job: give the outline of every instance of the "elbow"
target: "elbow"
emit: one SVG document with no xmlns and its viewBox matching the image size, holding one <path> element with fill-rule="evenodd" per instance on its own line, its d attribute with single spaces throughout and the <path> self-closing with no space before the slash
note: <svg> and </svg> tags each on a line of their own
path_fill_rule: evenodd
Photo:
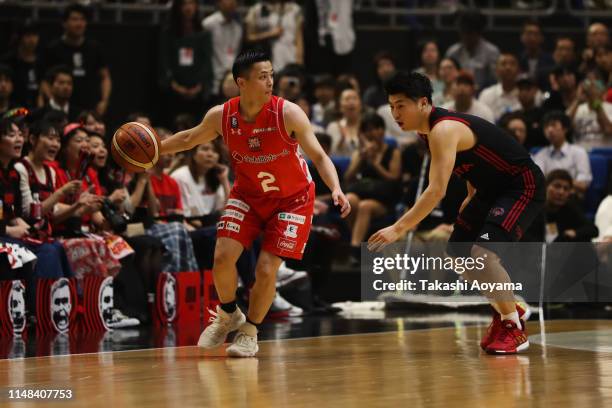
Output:
<svg viewBox="0 0 612 408">
<path fill-rule="evenodd" d="M 434 199 L 436 203 L 440 201 L 444 198 L 446 193 L 445 189 L 444 189 L 437 187 L 431 187 L 431 185 L 429 189 L 429 194 L 431 197 L 433 201 Z"/>
</svg>

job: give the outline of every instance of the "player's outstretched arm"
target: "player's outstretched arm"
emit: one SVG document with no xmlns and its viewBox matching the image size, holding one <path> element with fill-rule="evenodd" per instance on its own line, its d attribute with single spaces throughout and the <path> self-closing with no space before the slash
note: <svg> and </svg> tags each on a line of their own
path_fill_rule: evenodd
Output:
<svg viewBox="0 0 612 408">
<path fill-rule="evenodd" d="M 368 241 L 368 250 L 377 251 L 382 249 L 387 245 L 396 241 L 408 231 L 417 226 L 437 205 L 444 196 L 454 167 L 460 134 L 453 127 L 454 123 L 442 122 L 434 128 L 428 138 L 431 157 L 431 162 L 429 174 L 429 185 L 417 200 L 412 208 L 407 212 L 394 224 L 375 233 Z"/>
<path fill-rule="evenodd" d="M 287 130 L 289 134 L 293 134 L 301 147 L 314 164 L 322 178 L 331 191 L 334 204 L 341 207 L 341 215 L 344 219 L 351 211 L 349 202 L 341 189 L 337 172 L 331 160 L 320 145 L 314 134 L 308 118 L 299 106 L 287 101 L 284 106 L 284 117 Z"/>
<path fill-rule="evenodd" d="M 217 105 L 209 110 L 204 117 L 201 123 L 193 128 L 178 132 L 170 137 L 162 141 L 160 154 L 172 154 L 183 151 L 192 149 L 198 145 L 212 141 L 222 133 L 221 125 L 222 121 L 223 105 Z"/>
</svg>

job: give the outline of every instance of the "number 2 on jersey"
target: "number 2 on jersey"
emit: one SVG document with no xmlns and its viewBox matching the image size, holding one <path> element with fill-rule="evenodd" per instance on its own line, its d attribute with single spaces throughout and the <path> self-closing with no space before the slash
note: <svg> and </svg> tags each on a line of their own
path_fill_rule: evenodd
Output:
<svg viewBox="0 0 612 408">
<path fill-rule="evenodd" d="M 280 191 L 280 187 L 270 185 L 272 184 L 276 181 L 275 177 L 271 173 L 263 172 L 259 172 L 257 176 L 259 180 L 260 179 L 264 179 L 260 182 L 264 192 L 275 191 Z"/>
</svg>

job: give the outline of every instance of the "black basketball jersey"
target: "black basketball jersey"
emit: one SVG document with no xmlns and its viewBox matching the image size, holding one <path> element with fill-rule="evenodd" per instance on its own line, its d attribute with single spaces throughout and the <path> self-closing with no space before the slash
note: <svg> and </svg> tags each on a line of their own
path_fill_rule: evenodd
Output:
<svg viewBox="0 0 612 408">
<path fill-rule="evenodd" d="M 495 125 L 481 118 L 471 115 L 447 110 L 442 108 L 433 107 L 429 119 L 430 129 L 443 120 L 454 120 L 463 123 L 471 129 L 475 136 L 477 142 L 471 149 L 457 153 L 453 173 L 458 176 L 468 181 L 478 190 L 482 193 L 498 191 L 514 187 L 515 181 L 522 180 L 522 173 L 526 170 L 537 167 L 526 150 L 508 133 Z M 427 143 L 427 135 L 420 135 Z"/>
</svg>

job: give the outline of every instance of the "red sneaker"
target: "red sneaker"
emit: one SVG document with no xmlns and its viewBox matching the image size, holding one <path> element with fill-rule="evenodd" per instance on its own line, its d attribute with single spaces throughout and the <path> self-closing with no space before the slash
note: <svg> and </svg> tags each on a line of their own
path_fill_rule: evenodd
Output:
<svg viewBox="0 0 612 408">
<path fill-rule="evenodd" d="M 516 323 L 510 320 L 503 320 L 495 338 L 486 348 L 486 352 L 490 354 L 515 354 L 527 350 L 529 347 L 529 342 L 525 331 L 517 327 Z M 521 321 L 521 325 L 525 327 L 524 321 Z"/>
<path fill-rule="evenodd" d="M 487 346 L 493 342 L 497 335 L 497 331 L 501 328 L 501 317 L 499 313 L 493 308 L 493 319 L 488 328 L 480 343 L 482 350 L 486 351 Z M 519 315 L 520 320 L 526 315 L 526 310 L 524 309 L 517 303 L 516 305 L 516 309 Z M 523 324 L 524 331 L 526 329 L 525 324 Z"/>
</svg>

